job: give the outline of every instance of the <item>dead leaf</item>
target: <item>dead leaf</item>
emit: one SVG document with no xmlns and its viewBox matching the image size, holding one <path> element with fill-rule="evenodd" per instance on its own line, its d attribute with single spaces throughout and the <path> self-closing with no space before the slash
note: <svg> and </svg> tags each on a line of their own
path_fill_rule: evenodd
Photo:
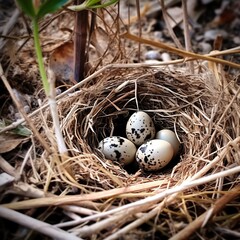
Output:
<svg viewBox="0 0 240 240">
<path fill-rule="evenodd" d="M 55 74 L 57 81 L 60 81 L 66 84 L 72 83 L 76 85 L 76 81 L 74 79 L 74 45 L 72 41 L 68 41 L 58 47 L 54 50 L 50 56 L 50 60 L 49 67 Z"/>
<path fill-rule="evenodd" d="M 0 135 L 0 153 L 5 153 L 15 149 L 18 145 L 27 141 L 29 139 L 27 138 L 21 138 L 17 135 L 7 134 L 4 133 Z"/>
<path fill-rule="evenodd" d="M 172 28 L 173 28 L 183 21 L 183 17 L 182 8 L 178 7 L 174 7 L 167 9 L 167 13 L 169 17 L 169 23 L 171 27 Z"/>
</svg>

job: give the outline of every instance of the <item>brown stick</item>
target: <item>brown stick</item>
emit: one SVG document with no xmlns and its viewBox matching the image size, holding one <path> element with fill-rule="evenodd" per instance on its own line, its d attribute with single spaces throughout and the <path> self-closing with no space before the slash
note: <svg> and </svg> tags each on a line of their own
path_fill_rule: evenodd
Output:
<svg viewBox="0 0 240 240">
<path fill-rule="evenodd" d="M 140 9 L 140 5 L 139 0 L 136 0 L 137 15 L 138 21 L 138 36 L 141 37 L 142 35 L 142 25 L 141 27 L 142 23 Z M 140 62 L 141 52 L 141 44 L 139 41 L 138 46 L 138 62 Z"/>
<path fill-rule="evenodd" d="M 170 19 L 169 20 L 169 15 L 168 15 L 164 1 L 165 0 L 161 0 L 161 5 L 163 18 L 169 33 L 172 39 L 176 45 L 179 49 L 183 49 L 183 47 L 181 43 L 177 37 L 176 36 L 174 32 L 172 27 L 171 26 L 169 21 Z"/>
<path fill-rule="evenodd" d="M 232 62 L 227 61 L 222 59 L 211 57 L 207 55 L 196 54 L 196 53 L 185 51 L 186 50 L 176 48 L 162 42 L 158 41 L 158 42 L 145 38 L 141 37 L 141 38 L 128 32 L 125 33 L 120 36 L 122 37 L 131 40 L 135 41 L 136 42 L 140 42 L 148 45 L 158 47 L 156 48 L 161 48 L 179 55 L 185 57 L 185 58 L 198 59 L 206 60 L 223 64 L 236 68 L 240 68 L 240 64 Z M 237 50 L 238 52 L 240 51 L 238 50 Z"/>
<path fill-rule="evenodd" d="M 186 51 L 192 51 L 191 41 L 189 28 L 188 19 L 187 4 L 186 0 L 182 0 L 183 17 L 184 28 L 184 32 L 185 46 Z M 194 67 L 193 62 L 188 62 L 187 64 L 189 68 L 191 74 L 195 73 L 194 72 Z"/>
<path fill-rule="evenodd" d="M 168 240 L 184 240 L 189 238 L 193 233 L 204 225 L 212 219 L 214 215 L 215 215 L 219 212 L 224 208 L 226 204 L 233 200 L 235 197 L 239 196 L 240 192 L 240 186 L 237 186 L 234 188 L 226 194 L 221 197 L 221 198 L 217 200 L 214 206 L 204 213 L 197 218 L 186 227 Z"/>
<path fill-rule="evenodd" d="M 82 10 L 84 11 L 76 12 L 75 15 L 75 25 L 74 46 L 74 79 L 78 82 L 79 82 L 84 79 L 85 75 L 86 52 L 87 37 L 88 25 L 88 10 Z M 84 0 L 75 0 L 75 4 L 78 5 L 84 2 Z"/>
</svg>

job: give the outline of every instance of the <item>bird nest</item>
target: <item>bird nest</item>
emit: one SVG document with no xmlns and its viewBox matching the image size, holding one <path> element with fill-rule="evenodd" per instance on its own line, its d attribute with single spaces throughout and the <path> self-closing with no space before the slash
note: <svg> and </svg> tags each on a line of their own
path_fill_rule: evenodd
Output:
<svg viewBox="0 0 240 240">
<path fill-rule="evenodd" d="M 34 165 L 34 169 L 31 173 L 33 178 L 39 173 L 35 186 L 44 187 L 45 191 L 54 193 L 54 196 L 31 200 L 25 202 L 26 206 L 36 207 L 57 206 L 64 210 L 60 221 L 54 220 L 58 227 L 63 227 L 73 234 L 85 239 L 113 239 L 156 239 L 158 235 L 163 239 L 186 239 L 190 236 L 194 239 L 208 236 L 208 239 L 218 239 L 219 234 L 225 234 L 229 227 L 232 231 L 239 228 L 239 204 L 237 198 L 240 190 L 238 186 L 240 180 L 238 176 L 240 144 L 239 131 L 240 127 L 239 90 L 235 81 L 229 76 L 222 77 L 222 83 L 216 81 L 215 75 L 208 71 L 194 75 L 188 74 L 183 70 L 173 71 L 163 67 L 153 68 L 139 68 L 115 67 L 111 66 L 97 72 L 74 87 L 75 91 L 68 91 L 58 96 L 58 103 L 61 120 L 61 126 L 70 156 L 62 160 L 43 153 L 41 158 Z M 110 136 L 125 136 L 125 128 L 127 120 L 132 113 L 139 110 L 147 112 L 153 120 L 157 130 L 165 128 L 173 130 L 182 144 L 178 155 L 169 165 L 157 172 L 144 172 L 135 164 L 124 167 L 118 163 L 107 160 L 98 149 L 98 143 L 104 138 Z M 40 129 L 51 134 L 51 129 L 45 118 L 35 117 Z"/>
</svg>

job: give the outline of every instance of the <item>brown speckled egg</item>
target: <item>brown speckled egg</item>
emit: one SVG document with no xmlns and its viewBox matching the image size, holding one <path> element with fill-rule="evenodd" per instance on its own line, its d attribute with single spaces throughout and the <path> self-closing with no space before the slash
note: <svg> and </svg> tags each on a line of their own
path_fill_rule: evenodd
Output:
<svg viewBox="0 0 240 240">
<path fill-rule="evenodd" d="M 99 144 L 98 149 L 103 153 L 106 158 L 115 161 L 119 162 L 122 165 L 126 165 L 134 161 L 136 152 L 136 147 L 132 142 L 125 138 L 118 136 L 111 136 L 113 137 L 108 137 L 102 140 Z"/>
<path fill-rule="evenodd" d="M 166 141 L 162 140 L 155 139 L 147 142 L 141 145 L 138 149 L 136 153 L 136 160 L 140 168 L 146 171 L 155 171 L 159 170 L 167 165 L 171 160 L 173 156 L 174 152 L 174 151 L 170 143 Z"/>
<path fill-rule="evenodd" d="M 148 140 L 150 140 L 154 138 L 156 133 L 154 124 L 152 120 L 148 114 L 142 111 L 138 111 L 140 112 L 135 112 L 135 113 L 131 115 L 127 123 L 126 128 L 126 134 L 127 138 L 131 141 L 136 145 L 139 146 Z"/>
</svg>

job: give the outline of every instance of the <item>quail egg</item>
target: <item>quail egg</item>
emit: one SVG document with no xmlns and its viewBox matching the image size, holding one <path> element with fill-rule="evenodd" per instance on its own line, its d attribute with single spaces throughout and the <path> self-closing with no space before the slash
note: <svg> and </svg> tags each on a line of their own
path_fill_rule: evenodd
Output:
<svg viewBox="0 0 240 240">
<path fill-rule="evenodd" d="M 174 156 L 176 156 L 179 150 L 180 143 L 178 139 L 177 138 L 176 134 L 172 131 L 167 129 L 163 129 L 163 130 L 158 131 L 156 135 L 156 139 L 164 140 L 170 143 L 172 146 L 174 150 Z"/>
<path fill-rule="evenodd" d="M 170 143 L 166 141 L 157 139 L 155 139 L 146 142 L 139 147 L 136 153 L 136 160 L 140 168 L 141 168 L 146 171 L 157 171 L 166 166 L 171 160 L 173 156 L 174 152 L 174 151 Z"/>
<path fill-rule="evenodd" d="M 136 152 L 136 147 L 132 142 L 125 138 L 118 136 L 111 136 L 113 137 L 108 137 L 102 140 L 99 144 L 98 149 L 103 153 L 106 158 L 115 161 L 119 162 L 123 166 L 128 164 L 134 161 Z"/>
<path fill-rule="evenodd" d="M 142 111 L 138 111 L 131 115 L 126 125 L 126 134 L 127 138 L 131 141 L 136 145 L 139 146 L 148 140 L 150 140 L 154 138 L 156 132 L 154 124 L 152 120 L 148 114 Z"/>
</svg>

